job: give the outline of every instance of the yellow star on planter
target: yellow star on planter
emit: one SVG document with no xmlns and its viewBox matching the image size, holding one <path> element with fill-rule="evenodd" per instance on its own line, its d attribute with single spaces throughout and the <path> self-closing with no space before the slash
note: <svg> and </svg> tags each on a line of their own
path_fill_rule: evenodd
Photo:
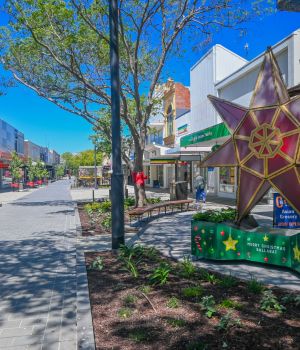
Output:
<svg viewBox="0 0 300 350">
<path fill-rule="evenodd" d="M 296 245 L 293 249 L 294 253 L 294 259 L 298 261 L 299 263 L 300 261 L 300 251 L 298 247 L 297 242 Z"/>
<path fill-rule="evenodd" d="M 263 238 L 264 241 L 267 242 L 269 241 L 269 237 L 265 234 Z"/>
<path fill-rule="evenodd" d="M 231 250 L 236 250 L 236 245 L 238 242 L 238 240 L 233 240 L 231 236 L 231 234 L 229 234 L 229 236 L 227 240 L 223 242 L 226 247 L 226 251 Z"/>
</svg>

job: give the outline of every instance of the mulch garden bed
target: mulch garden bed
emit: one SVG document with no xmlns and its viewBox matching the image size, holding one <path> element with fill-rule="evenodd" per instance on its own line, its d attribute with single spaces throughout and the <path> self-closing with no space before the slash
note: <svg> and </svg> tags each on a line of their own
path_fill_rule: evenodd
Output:
<svg viewBox="0 0 300 350">
<path fill-rule="evenodd" d="M 93 236 L 105 234 L 111 234 L 111 230 L 112 229 L 103 227 L 101 224 L 96 224 L 92 223 L 90 218 L 87 212 L 85 211 L 84 206 L 86 203 L 80 202 L 82 203 L 77 203 L 77 206 L 79 214 L 81 225 L 82 232 L 82 236 Z M 104 219 L 105 215 L 106 214 L 101 214 L 103 215 L 99 215 L 99 222 L 100 222 Z"/>
<path fill-rule="evenodd" d="M 181 264 L 161 256 L 154 249 L 147 249 L 139 253 L 133 254 L 132 259 L 128 258 L 121 259 L 109 252 L 86 253 L 86 261 L 94 330 L 97 349 L 119 349 L 126 350 L 145 349 L 208 350 L 279 349 L 290 350 L 300 349 L 300 300 L 289 291 L 277 288 L 270 289 L 261 285 L 255 280 L 248 282 L 193 268 L 188 260 Z M 133 261 L 138 271 L 138 276 L 133 278 L 128 261 Z M 166 266 L 170 266 L 170 271 L 165 284 L 159 284 L 163 279 Z M 99 264 L 98 268 L 90 268 L 97 258 Z M 152 272 L 160 266 L 160 273 L 156 272 L 156 278 Z M 266 309 L 270 308 L 269 312 L 262 309 L 263 304 Z"/>
<path fill-rule="evenodd" d="M 85 204 L 91 204 L 91 202 L 80 202 L 76 204 L 78 209 L 80 219 L 82 232 L 82 236 L 96 236 L 106 234 L 111 234 L 111 227 L 106 227 L 103 223 L 107 217 L 111 215 L 110 211 L 105 213 L 101 213 L 98 211 L 93 212 L 89 215 L 85 208 Z M 128 228 L 128 226 L 125 226 L 125 232 L 131 232 L 138 231 L 138 228 L 132 227 Z M 125 212 L 125 222 L 129 224 L 129 217 Z"/>
</svg>

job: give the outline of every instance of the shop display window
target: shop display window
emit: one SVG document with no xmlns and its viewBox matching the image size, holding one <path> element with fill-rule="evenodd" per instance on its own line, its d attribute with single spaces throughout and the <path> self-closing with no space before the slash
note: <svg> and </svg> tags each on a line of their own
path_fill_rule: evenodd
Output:
<svg viewBox="0 0 300 350">
<path fill-rule="evenodd" d="M 236 192 L 235 191 L 235 168 L 233 167 L 220 167 L 219 172 L 219 192 L 232 193 Z"/>
</svg>

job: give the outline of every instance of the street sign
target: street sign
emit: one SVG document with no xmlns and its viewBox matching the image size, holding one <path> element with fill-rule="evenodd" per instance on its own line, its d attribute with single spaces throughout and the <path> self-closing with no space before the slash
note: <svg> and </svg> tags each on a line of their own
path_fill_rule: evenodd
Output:
<svg viewBox="0 0 300 350">
<path fill-rule="evenodd" d="M 274 202 L 273 206 L 274 214 L 274 227 L 280 228 L 291 229 L 300 228 L 300 216 L 287 202 L 280 194 L 276 193 L 274 193 Z"/>
</svg>

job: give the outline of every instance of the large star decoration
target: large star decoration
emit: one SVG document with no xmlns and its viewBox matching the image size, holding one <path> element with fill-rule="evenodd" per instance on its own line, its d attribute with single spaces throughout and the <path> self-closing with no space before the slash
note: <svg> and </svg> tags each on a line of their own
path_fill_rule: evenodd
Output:
<svg viewBox="0 0 300 350">
<path fill-rule="evenodd" d="M 263 63 L 260 70 L 249 109 L 244 107 L 213 96 L 208 97 L 224 121 L 232 135 L 230 139 L 203 161 L 202 166 L 207 167 L 238 167 L 238 182 L 237 205 L 238 214 L 237 222 L 241 221 L 259 201 L 271 187 L 280 193 L 299 214 L 300 211 L 300 96 L 290 98 L 286 87 L 282 79 L 280 71 L 271 49 L 268 49 L 265 54 Z"/>
</svg>

